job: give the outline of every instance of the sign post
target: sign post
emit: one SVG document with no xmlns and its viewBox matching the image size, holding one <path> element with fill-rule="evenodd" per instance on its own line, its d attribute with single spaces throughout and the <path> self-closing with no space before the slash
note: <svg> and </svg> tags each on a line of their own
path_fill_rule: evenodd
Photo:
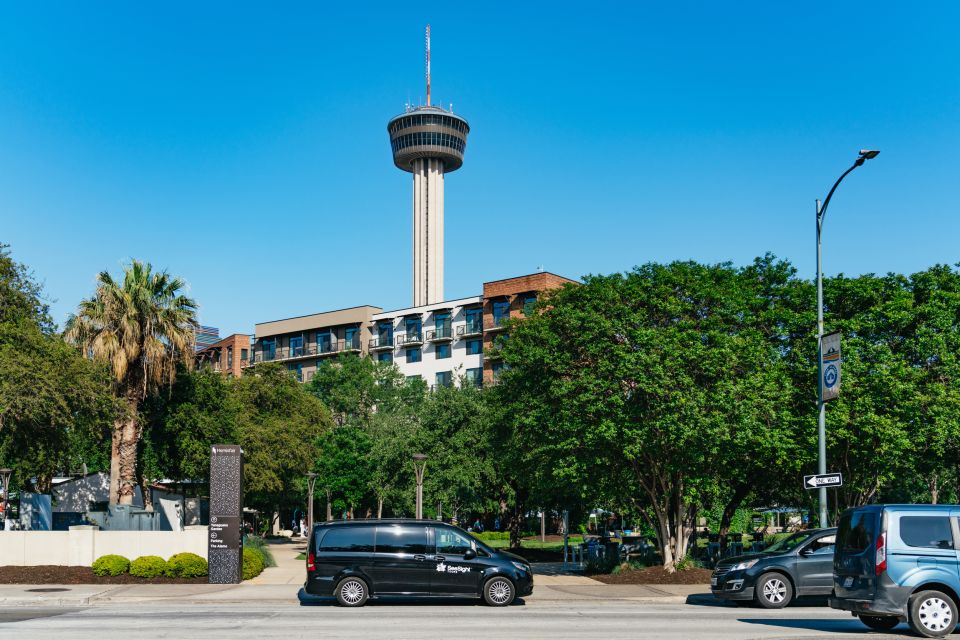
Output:
<svg viewBox="0 0 960 640">
<path fill-rule="evenodd" d="M 241 538 L 243 482 L 243 452 L 239 445 L 213 445 L 211 449 L 210 468 L 210 517 L 208 537 L 208 582 L 212 584 L 239 584 L 242 579 L 242 551 Z"/>
</svg>

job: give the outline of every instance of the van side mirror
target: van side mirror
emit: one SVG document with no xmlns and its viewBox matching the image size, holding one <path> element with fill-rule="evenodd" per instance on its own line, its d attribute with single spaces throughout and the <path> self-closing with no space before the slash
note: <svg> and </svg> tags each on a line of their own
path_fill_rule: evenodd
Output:
<svg viewBox="0 0 960 640">
<path fill-rule="evenodd" d="M 471 560 L 477 558 L 477 552 L 473 548 L 469 548 L 464 552 L 463 556 L 464 560 Z"/>
</svg>

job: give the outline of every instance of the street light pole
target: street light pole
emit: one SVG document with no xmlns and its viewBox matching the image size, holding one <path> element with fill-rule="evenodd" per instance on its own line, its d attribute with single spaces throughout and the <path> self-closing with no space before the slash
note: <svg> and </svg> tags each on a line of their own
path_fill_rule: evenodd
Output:
<svg viewBox="0 0 960 640">
<path fill-rule="evenodd" d="M 843 179 L 856 168 L 862 165 L 866 160 L 874 158 L 880 153 L 876 150 L 861 150 L 857 159 L 852 166 L 843 173 L 836 181 L 822 204 L 818 198 L 816 202 L 817 303 L 817 364 L 818 378 L 817 382 L 818 396 L 818 474 L 827 474 L 826 451 L 825 402 L 823 398 L 822 377 L 822 340 L 824 335 L 823 300 L 822 243 L 822 231 L 825 214 L 833 194 Z M 829 527 L 827 508 L 827 490 L 826 486 L 820 486 L 818 490 L 819 522 L 821 527 Z"/>
<path fill-rule="evenodd" d="M 312 533 L 314 518 L 314 491 L 316 480 L 318 475 L 314 472 L 308 472 L 307 476 L 308 488 L 308 498 L 307 521 L 307 531 L 303 533 L 308 536 Z"/>
<path fill-rule="evenodd" d="M 417 453 L 413 455 L 416 484 L 416 519 L 422 519 L 423 515 L 423 494 L 422 490 L 427 456 L 421 453 Z"/>
</svg>

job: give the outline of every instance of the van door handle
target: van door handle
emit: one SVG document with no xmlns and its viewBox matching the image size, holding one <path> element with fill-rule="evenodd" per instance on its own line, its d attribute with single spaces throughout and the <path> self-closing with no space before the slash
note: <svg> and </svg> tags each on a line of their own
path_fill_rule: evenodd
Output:
<svg viewBox="0 0 960 640">
<path fill-rule="evenodd" d="M 445 557 L 441 555 L 436 555 L 435 558 L 437 561 L 441 562 L 445 561 Z"/>
<path fill-rule="evenodd" d="M 420 561 L 424 561 L 426 560 L 426 556 L 418 554 L 413 556 L 414 558 L 414 560 Z"/>
</svg>

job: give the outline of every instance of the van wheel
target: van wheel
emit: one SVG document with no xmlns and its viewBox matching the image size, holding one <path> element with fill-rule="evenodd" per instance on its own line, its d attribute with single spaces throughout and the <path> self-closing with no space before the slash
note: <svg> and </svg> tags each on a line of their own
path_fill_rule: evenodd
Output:
<svg viewBox="0 0 960 640">
<path fill-rule="evenodd" d="M 957 624 L 957 606 L 950 597 L 940 591 L 930 590 L 919 592 L 911 597 L 909 608 L 909 623 L 912 630 L 919 635 L 926 637 L 942 637 L 951 633 Z"/>
<path fill-rule="evenodd" d="M 769 609 L 778 609 L 787 606 L 793 598 L 793 589 L 789 580 L 782 574 L 774 572 L 770 572 L 762 575 L 757 582 L 755 597 L 756 601 L 761 607 Z"/>
<path fill-rule="evenodd" d="M 367 585 L 364 580 L 354 577 L 347 577 L 340 581 L 336 588 L 336 597 L 339 604 L 346 607 L 359 607 L 364 605 L 368 599 L 369 595 Z"/>
<path fill-rule="evenodd" d="M 486 603 L 491 606 L 507 606 L 513 602 L 515 595 L 514 587 L 512 583 L 509 579 L 502 577 L 493 577 L 484 584 L 483 596 Z"/>
<path fill-rule="evenodd" d="M 891 616 L 882 616 L 860 615 L 859 618 L 865 625 L 871 629 L 879 631 L 889 631 L 895 628 L 899 623 L 898 618 Z"/>
</svg>

